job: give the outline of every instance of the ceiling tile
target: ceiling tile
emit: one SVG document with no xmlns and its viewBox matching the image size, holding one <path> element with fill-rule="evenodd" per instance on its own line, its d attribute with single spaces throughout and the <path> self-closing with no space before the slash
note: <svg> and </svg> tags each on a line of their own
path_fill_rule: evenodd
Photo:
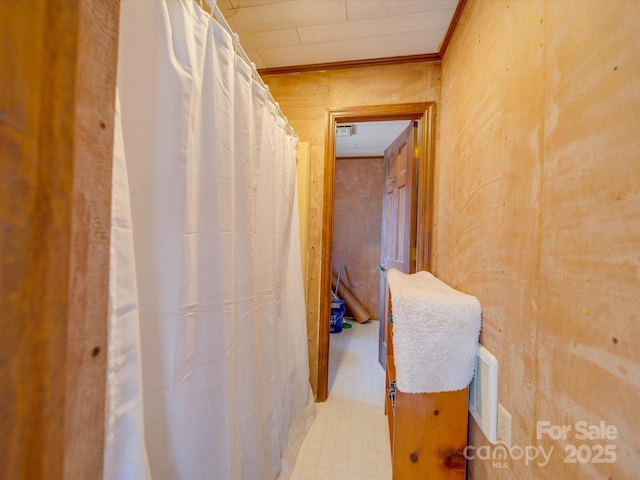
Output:
<svg viewBox="0 0 640 480">
<path fill-rule="evenodd" d="M 439 10 L 455 9 L 459 0 L 346 0 L 347 3 L 348 21 L 383 17 L 387 17 Z"/>
<path fill-rule="evenodd" d="M 345 0 L 292 0 L 290 1 L 248 6 L 239 8 L 232 11 L 224 12 L 225 17 L 233 30 L 240 35 L 247 33 L 255 33 L 293 28 L 300 26 L 306 26 L 346 21 L 346 13 Z"/>
<path fill-rule="evenodd" d="M 240 36 L 240 42 L 258 68 L 271 68 L 417 55 L 437 53 L 455 12 L 459 0 L 218 0 L 219 7 L 233 31 Z"/>
<path fill-rule="evenodd" d="M 256 68 L 256 69 L 260 69 L 267 68 L 258 51 L 256 50 L 245 50 L 245 52 L 251 61 L 255 64 Z"/>
<path fill-rule="evenodd" d="M 257 33 L 247 33 L 240 35 L 240 42 L 243 48 L 247 50 L 254 50 L 260 48 L 276 48 L 297 45 L 301 43 L 296 29 L 288 29 Z"/>
<path fill-rule="evenodd" d="M 226 0 L 226 2 L 230 3 L 234 9 L 247 7 L 268 4 L 277 3 L 286 1 L 288 0 Z"/>
<path fill-rule="evenodd" d="M 270 49 L 260 49 L 259 52 L 267 67 L 271 68 L 294 65 L 304 65 L 318 63 L 335 62 L 422 54 L 426 52 L 437 52 L 440 43 L 447 30 L 434 30 L 432 31 L 392 35 L 376 38 L 354 39 L 349 41 L 347 47 L 344 41 L 336 41 L 325 43 L 302 45 Z"/>
<path fill-rule="evenodd" d="M 225 11 L 234 9 L 233 8 L 233 6 L 230 0 L 217 0 L 216 3 L 217 6 L 220 10 L 224 14 Z"/>
<path fill-rule="evenodd" d="M 336 136 L 336 157 L 349 157 L 380 156 L 384 155 L 384 151 L 393 141 L 398 136 L 407 128 L 411 121 L 407 120 L 395 121 L 361 122 L 350 123 L 353 127 L 353 136 L 341 137 Z"/>
<path fill-rule="evenodd" d="M 378 18 L 304 27 L 298 29 L 300 40 L 303 44 L 318 43 L 351 39 L 383 36 L 431 30 L 446 30 L 450 22 L 455 10 L 450 9 L 397 16 L 390 18 Z M 436 51 L 425 51 L 424 53 L 433 53 Z"/>
</svg>

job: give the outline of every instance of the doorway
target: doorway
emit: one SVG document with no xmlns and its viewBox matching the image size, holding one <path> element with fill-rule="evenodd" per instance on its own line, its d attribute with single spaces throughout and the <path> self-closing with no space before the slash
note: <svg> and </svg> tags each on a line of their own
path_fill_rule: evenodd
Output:
<svg viewBox="0 0 640 480">
<path fill-rule="evenodd" d="M 428 270 L 430 266 L 431 248 L 431 229 L 433 205 L 434 116 L 436 105 L 432 102 L 420 103 L 341 108 L 328 110 L 325 149 L 324 182 L 324 200 L 322 238 L 319 335 L 318 382 L 317 401 L 325 401 L 328 395 L 329 333 L 330 304 L 332 287 L 331 282 L 332 275 L 331 260 L 334 212 L 334 201 L 336 134 L 337 123 L 401 120 L 418 120 L 420 127 L 419 136 L 421 140 L 418 149 L 419 159 L 417 177 L 417 203 L 415 257 L 417 270 Z"/>
<path fill-rule="evenodd" d="M 389 185 L 397 190 L 406 183 L 402 181 L 405 175 L 393 173 L 399 180 L 393 183 L 386 181 L 385 169 L 399 167 L 395 157 L 389 161 L 390 147 L 406 134 L 407 128 L 418 121 L 404 120 L 353 122 L 338 124 L 336 137 L 333 230 L 331 254 L 332 270 L 332 284 L 335 293 L 339 281 L 338 297 L 346 303 L 346 311 L 344 328 L 355 328 L 344 334 L 330 336 L 330 351 L 329 386 L 330 392 L 335 378 L 335 365 L 341 363 L 339 352 L 347 353 L 346 348 L 334 349 L 334 344 L 350 345 L 345 336 L 356 339 L 361 337 L 360 329 L 378 330 L 378 326 L 386 323 L 378 323 L 377 319 L 385 317 L 380 302 L 385 284 L 380 282 L 385 276 L 383 246 L 388 243 L 389 250 L 395 250 L 395 241 L 385 242 L 387 235 L 382 236 L 383 231 L 391 232 L 394 228 L 383 229 L 391 203 L 397 208 L 412 202 L 388 202 L 387 210 L 383 208 L 388 195 L 383 194 Z M 376 341 L 369 349 L 386 349 Z M 343 331 L 332 325 L 331 331 L 337 333 Z M 386 353 L 375 356 L 386 360 Z"/>
</svg>

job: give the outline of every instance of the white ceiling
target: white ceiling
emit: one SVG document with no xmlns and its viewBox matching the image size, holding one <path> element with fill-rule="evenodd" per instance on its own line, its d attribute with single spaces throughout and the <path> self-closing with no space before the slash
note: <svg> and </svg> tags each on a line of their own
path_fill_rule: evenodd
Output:
<svg viewBox="0 0 640 480">
<path fill-rule="evenodd" d="M 233 31 L 238 34 L 241 46 L 258 69 L 266 69 L 418 55 L 437 54 L 448 30 L 459 0 L 217 0 L 217 5 Z M 350 137 L 336 137 L 336 155 L 340 157 L 382 156 L 386 147 L 397 137 L 408 124 L 409 120 L 389 122 L 366 122 L 354 124 L 354 135 Z"/>
<path fill-rule="evenodd" d="M 217 5 L 234 32 L 239 35 L 241 45 L 258 69 L 317 64 L 437 53 L 444 38 L 459 0 L 218 0 Z"/>
<path fill-rule="evenodd" d="M 350 122 L 349 125 L 352 125 L 352 135 L 347 137 L 336 136 L 336 157 L 359 157 L 384 156 L 384 151 L 393 141 L 397 137 L 405 130 L 411 121 L 409 120 L 402 120 L 400 121 L 355 122 Z"/>
</svg>

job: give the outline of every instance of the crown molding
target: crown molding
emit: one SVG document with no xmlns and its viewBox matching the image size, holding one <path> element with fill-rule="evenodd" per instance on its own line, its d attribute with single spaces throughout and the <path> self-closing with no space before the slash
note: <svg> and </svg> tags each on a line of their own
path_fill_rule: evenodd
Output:
<svg viewBox="0 0 640 480">
<path fill-rule="evenodd" d="M 444 55 L 457 26 L 463 10 L 468 0 L 459 0 L 459 2 L 453 16 L 446 34 L 441 45 L 440 49 L 438 53 L 440 59 L 444 58 Z"/>
<path fill-rule="evenodd" d="M 441 60 L 438 53 L 431 54 L 426 54 L 403 56 L 389 57 L 370 59 L 336 62 L 278 67 L 270 68 L 258 69 L 258 73 L 262 76 L 271 75 L 276 75 L 317 71 L 375 66 L 396 64 L 420 62 L 433 61 Z"/>
</svg>

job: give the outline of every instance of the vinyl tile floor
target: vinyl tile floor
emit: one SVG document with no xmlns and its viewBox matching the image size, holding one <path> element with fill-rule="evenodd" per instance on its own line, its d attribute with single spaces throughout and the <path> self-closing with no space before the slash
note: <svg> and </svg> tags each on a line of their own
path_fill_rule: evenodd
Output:
<svg viewBox="0 0 640 480">
<path fill-rule="evenodd" d="M 347 320 L 353 327 L 330 335 L 329 386 L 329 396 L 326 402 L 316 404 L 317 416 L 301 447 L 290 480 L 338 479 L 343 480 L 388 480 L 392 478 L 391 460 L 387 418 L 384 413 L 385 373 L 378 361 L 378 333 L 379 323 L 375 321 L 365 324 Z"/>
</svg>

